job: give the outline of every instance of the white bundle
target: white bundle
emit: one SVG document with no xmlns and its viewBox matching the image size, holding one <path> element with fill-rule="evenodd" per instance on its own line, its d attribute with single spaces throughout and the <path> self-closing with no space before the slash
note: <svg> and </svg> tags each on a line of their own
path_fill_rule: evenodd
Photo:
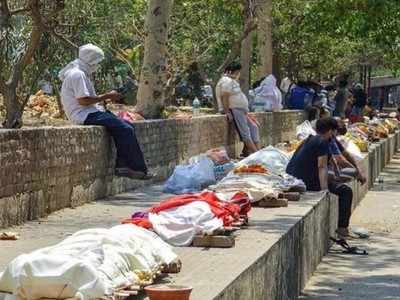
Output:
<svg viewBox="0 0 400 300">
<path fill-rule="evenodd" d="M 117 288 L 137 284 L 139 279 L 135 271 L 152 272 L 163 264 L 168 264 L 178 257 L 172 251 L 171 247 L 163 241 L 154 233 L 134 225 L 120 225 L 109 229 L 90 229 L 80 231 L 56 245 L 38 250 L 28 254 L 20 255 L 10 263 L 4 272 L 0 274 L 0 291 L 11 293 L 19 299 L 30 300 L 45 298 L 63 299 L 76 297 L 83 300 L 96 299 L 112 295 Z"/>
</svg>

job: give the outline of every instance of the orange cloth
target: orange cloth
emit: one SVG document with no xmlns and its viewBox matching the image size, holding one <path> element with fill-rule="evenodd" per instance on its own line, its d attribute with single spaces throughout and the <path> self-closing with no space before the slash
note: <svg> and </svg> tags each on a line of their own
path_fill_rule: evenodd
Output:
<svg viewBox="0 0 400 300">
<path fill-rule="evenodd" d="M 147 219 L 143 218 L 135 218 L 133 219 L 126 219 L 121 222 L 123 224 L 133 224 L 146 229 L 152 229 L 153 227 L 152 223 Z"/>
</svg>

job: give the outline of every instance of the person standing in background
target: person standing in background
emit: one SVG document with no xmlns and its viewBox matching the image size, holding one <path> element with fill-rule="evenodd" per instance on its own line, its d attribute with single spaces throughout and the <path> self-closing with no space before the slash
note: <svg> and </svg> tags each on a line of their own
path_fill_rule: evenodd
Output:
<svg viewBox="0 0 400 300">
<path fill-rule="evenodd" d="M 345 112 L 350 92 L 349 94 L 348 87 L 347 89 L 348 84 L 347 80 L 343 79 L 339 81 L 339 82 L 336 95 L 334 101 L 335 101 L 335 105 L 334 116 L 342 118 L 345 118 Z"/>
<path fill-rule="evenodd" d="M 363 115 L 363 111 L 367 103 L 367 96 L 361 84 L 356 84 L 354 89 L 353 96 L 354 100 L 353 103 L 352 115 L 358 116 L 362 116 Z"/>
<path fill-rule="evenodd" d="M 282 100 L 282 94 L 277 86 L 277 82 L 275 77 L 271 74 L 264 78 L 261 82 L 259 86 L 255 88 L 254 92 L 255 94 L 255 103 L 259 102 L 264 104 L 264 109 L 261 111 L 277 111 L 283 109 Z"/>
<path fill-rule="evenodd" d="M 241 67 L 240 63 L 232 63 L 226 67 L 223 75 L 218 82 L 216 86 L 216 96 L 218 104 L 218 108 L 219 112 L 225 114 L 229 122 L 233 123 L 239 135 L 245 146 L 242 153 L 246 156 L 260 150 L 260 144 L 259 125 L 256 120 L 249 115 L 249 104 L 246 96 L 242 91 L 238 79 L 240 75 Z"/>
</svg>

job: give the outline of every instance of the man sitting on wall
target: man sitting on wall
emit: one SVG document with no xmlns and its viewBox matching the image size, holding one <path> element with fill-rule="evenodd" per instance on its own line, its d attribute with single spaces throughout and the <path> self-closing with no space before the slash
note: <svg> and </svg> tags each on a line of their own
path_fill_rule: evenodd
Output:
<svg viewBox="0 0 400 300">
<path fill-rule="evenodd" d="M 241 139 L 245 145 L 244 154 L 248 155 L 258 151 L 260 148 L 260 143 L 259 128 L 256 120 L 254 119 L 248 114 L 249 110 L 249 105 L 247 97 L 241 90 L 239 82 L 237 81 L 240 75 L 241 67 L 240 63 L 233 63 L 226 67 L 224 74 L 216 85 L 216 97 L 217 99 L 219 112 L 225 114 L 229 122 L 233 122 Z"/>
<path fill-rule="evenodd" d="M 112 91 L 102 95 L 97 95 L 93 83 L 90 78 L 98 69 L 100 63 L 104 58 L 104 52 L 99 48 L 91 44 L 87 44 L 79 48 L 79 58 L 70 63 L 59 73 L 59 77 L 62 82 L 61 99 L 66 115 L 71 122 L 78 125 L 97 125 L 104 126 L 113 138 L 117 149 L 117 155 L 115 175 L 135 179 L 146 180 L 152 177 L 149 173 L 144 159 L 142 151 L 136 137 L 133 124 L 120 119 L 110 112 L 105 110 L 99 103 L 105 101 L 119 102 L 121 95 L 115 91 Z"/>
<path fill-rule="evenodd" d="M 330 151 L 329 146 L 330 142 L 334 137 L 334 131 L 338 129 L 337 121 L 332 118 L 325 118 L 317 121 L 316 126 L 317 136 L 310 135 L 297 150 L 290 161 L 286 169 L 287 173 L 303 180 L 306 185 L 308 191 L 329 191 L 339 197 L 339 210 L 338 227 L 337 232 L 340 237 L 345 237 L 349 235 L 349 222 L 351 214 L 353 194 L 352 189 L 345 184 L 341 183 L 341 179 L 333 180 L 328 180 L 328 163 L 330 155 Z"/>
</svg>

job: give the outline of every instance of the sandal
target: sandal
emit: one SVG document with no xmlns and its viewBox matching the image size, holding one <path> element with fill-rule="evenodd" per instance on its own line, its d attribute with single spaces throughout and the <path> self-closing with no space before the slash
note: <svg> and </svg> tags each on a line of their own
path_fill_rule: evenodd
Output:
<svg viewBox="0 0 400 300">
<path fill-rule="evenodd" d="M 365 256 L 370 254 L 365 250 L 361 249 L 360 249 L 357 247 L 352 247 L 349 245 L 345 239 L 336 239 L 332 237 L 330 237 L 331 242 L 332 241 L 343 248 L 344 250 L 341 252 L 344 254 L 361 255 Z"/>
</svg>

